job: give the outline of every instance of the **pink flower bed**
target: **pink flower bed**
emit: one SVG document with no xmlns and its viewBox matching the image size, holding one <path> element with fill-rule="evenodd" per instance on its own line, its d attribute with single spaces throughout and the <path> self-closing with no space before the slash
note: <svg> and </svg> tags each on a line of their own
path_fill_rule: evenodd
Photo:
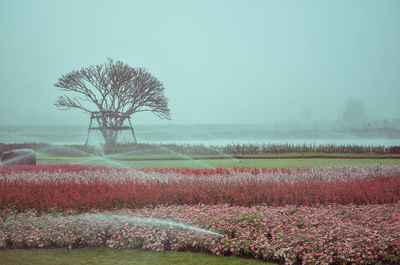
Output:
<svg viewBox="0 0 400 265">
<path fill-rule="evenodd" d="M 189 181 L 190 182 L 195 182 L 232 183 L 240 183 L 247 180 L 251 180 L 259 182 L 282 182 L 289 183 L 326 181 L 324 182 L 347 181 L 357 179 L 363 180 L 378 176 L 400 176 L 400 166 L 383 166 L 379 165 L 366 167 L 333 167 L 321 169 L 317 168 L 311 169 L 299 169 L 295 170 L 287 169 L 254 169 L 244 168 L 222 169 L 182 169 L 172 168 L 160 169 L 138 168 L 122 169 L 102 167 L 94 167 L 79 165 L 49 165 L 27 166 L 4 165 L 0 167 L 0 179 L 31 181 L 44 181 L 48 180 L 57 181 L 65 181 L 76 180 L 82 182 L 89 182 L 95 179 L 112 183 L 128 181 L 143 182 L 154 181 L 154 180 L 165 183 Z"/>
<path fill-rule="evenodd" d="M 44 248 L 51 247 L 74 248 L 88 247 L 137 248 L 149 250 L 187 250 L 207 252 L 219 255 L 231 255 L 251 257 L 290 264 L 298 263 L 305 264 L 376 264 L 380 262 L 395 263 L 400 261 L 400 204 L 389 205 L 334 205 L 315 207 L 296 206 L 276 207 L 262 206 L 246 207 L 219 205 L 210 206 L 200 205 L 166 206 L 133 210 L 104 211 L 100 212 L 94 210 L 89 213 L 81 214 L 73 211 L 55 214 L 40 214 L 35 211 L 20 213 L 3 210 L 0 233 L 0 248 Z M 207 232 L 208 231 L 222 234 L 220 235 Z M 194 228 L 206 229 L 200 231 Z"/>
</svg>

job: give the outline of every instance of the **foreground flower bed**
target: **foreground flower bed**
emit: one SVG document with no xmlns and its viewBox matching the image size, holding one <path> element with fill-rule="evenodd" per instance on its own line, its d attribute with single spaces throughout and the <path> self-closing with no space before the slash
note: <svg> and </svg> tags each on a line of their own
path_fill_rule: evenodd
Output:
<svg viewBox="0 0 400 265">
<path fill-rule="evenodd" d="M 275 206 L 283 206 L 289 204 L 297 205 L 366 204 L 397 203 L 400 199 L 400 167 L 396 166 L 387 167 L 337 168 L 298 170 L 240 169 L 224 170 L 220 169 L 214 170 L 166 169 L 159 170 L 145 169 L 114 169 L 101 167 L 65 166 L 22 166 L 0 167 L 0 208 L 15 207 L 21 211 L 32 208 L 42 211 L 73 209 L 86 212 L 91 209 L 138 208 L 146 206 L 194 204 L 223 204 L 249 206 L 260 204 Z"/>
<path fill-rule="evenodd" d="M 284 169 L 232 169 L 228 170 L 182 169 L 116 169 L 101 167 L 59 165 L 55 166 L 0 166 L 0 248 L 75 248 L 92 247 L 135 248 L 147 250 L 183 250 L 199 251 L 220 255 L 231 255 L 249 257 L 289 264 L 399 264 L 400 258 L 400 166 L 385 166 L 290 170 Z"/>
<path fill-rule="evenodd" d="M 207 252 L 219 255 L 230 255 L 251 257 L 290 264 L 298 262 L 305 264 L 376 264 L 380 262 L 395 263 L 400 261 L 400 204 L 384 204 L 382 205 L 334 205 L 314 207 L 297 206 L 276 207 L 262 206 L 246 207 L 222 205 L 207 206 L 201 205 L 166 206 L 133 210 L 98 211 L 82 214 L 72 211 L 55 214 L 40 214 L 35 211 L 20 213 L 10 210 L 2 211 L 0 227 L 0 248 L 43 248 L 54 247 L 69 248 L 98 247 L 103 246 L 115 248 L 137 248 L 149 250 L 187 250 Z"/>
</svg>

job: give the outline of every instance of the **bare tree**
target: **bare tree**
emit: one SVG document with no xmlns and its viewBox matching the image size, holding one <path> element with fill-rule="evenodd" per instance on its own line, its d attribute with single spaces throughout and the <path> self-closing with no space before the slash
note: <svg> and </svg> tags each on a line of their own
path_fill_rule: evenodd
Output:
<svg viewBox="0 0 400 265">
<path fill-rule="evenodd" d="M 65 110 L 75 108 L 96 117 L 101 132 L 104 137 L 106 144 L 112 144 L 116 143 L 119 131 L 115 128 L 120 128 L 125 120 L 131 115 L 138 112 L 151 112 L 163 119 L 170 119 L 170 110 L 168 106 L 168 100 L 164 95 L 164 86 L 158 79 L 153 76 L 144 68 L 134 68 L 120 61 L 115 62 L 109 57 L 107 63 L 85 67 L 78 71 L 73 71 L 60 77 L 55 85 L 63 91 L 75 93 L 74 96 L 63 95 L 58 98 L 55 104 L 59 109 Z"/>
</svg>

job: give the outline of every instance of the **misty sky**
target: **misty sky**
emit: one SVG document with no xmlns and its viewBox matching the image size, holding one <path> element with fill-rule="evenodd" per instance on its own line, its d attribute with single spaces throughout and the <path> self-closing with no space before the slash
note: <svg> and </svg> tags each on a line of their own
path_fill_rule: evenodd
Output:
<svg viewBox="0 0 400 265">
<path fill-rule="evenodd" d="M 28 1 L 0 0 L 0 125 L 19 125 L 88 124 L 89 117 L 77 110 L 60 111 L 53 105 L 62 92 L 53 85 L 61 75 L 85 66 L 104 63 L 108 57 L 136 66 L 143 67 L 164 83 L 172 115 L 172 123 L 268 123 L 303 120 L 306 116 L 311 120 L 336 120 L 349 97 L 362 101 L 368 115 L 373 119 L 400 118 L 400 0 L 321 1 L 216 0 L 120 1 L 53 1 Z M 134 123 L 166 123 L 150 113 L 142 113 L 132 116 Z"/>
</svg>

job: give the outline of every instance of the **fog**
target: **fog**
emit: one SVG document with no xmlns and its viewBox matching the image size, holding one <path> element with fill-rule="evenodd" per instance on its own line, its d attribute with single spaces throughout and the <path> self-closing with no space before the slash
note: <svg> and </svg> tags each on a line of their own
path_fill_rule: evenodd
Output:
<svg viewBox="0 0 400 265">
<path fill-rule="evenodd" d="M 135 114 L 132 118 L 133 124 L 242 124 L 246 123 L 269 124 L 284 122 L 336 121 L 349 99 L 361 101 L 370 120 L 400 119 L 400 1 L 319 1 L 246 1 L 216 0 L 180 1 L 27 1 L 2 0 L 0 4 L 0 125 L 87 125 L 90 117 L 76 110 L 60 111 L 53 105 L 62 92 L 53 85 L 61 75 L 92 65 L 105 63 L 108 57 L 122 61 L 132 66 L 144 67 L 164 84 L 172 116 L 172 121 L 161 120 L 150 113 Z"/>
</svg>

